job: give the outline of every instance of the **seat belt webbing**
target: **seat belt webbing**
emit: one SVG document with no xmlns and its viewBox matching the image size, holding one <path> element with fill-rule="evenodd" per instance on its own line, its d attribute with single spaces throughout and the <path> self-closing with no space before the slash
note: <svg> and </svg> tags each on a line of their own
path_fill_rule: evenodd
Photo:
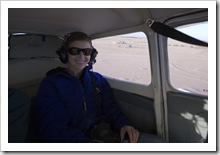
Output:
<svg viewBox="0 0 220 155">
<path fill-rule="evenodd" d="M 154 20 L 148 20 L 152 23 L 148 26 L 157 33 L 164 36 L 180 41 L 187 43 L 201 46 L 206 46 L 207 48 L 208 44 L 208 43 L 202 41 L 194 38 L 175 29 L 162 23 L 153 21 Z"/>
<path fill-rule="evenodd" d="M 95 100 L 97 107 L 101 107 L 102 99 L 101 101 L 100 91 L 98 87 L 96 85 L 95 79 L 93 73 L 91 72 L 89 73 L 91 80 L 92 84 L 93 96 Z"/>
</svg>

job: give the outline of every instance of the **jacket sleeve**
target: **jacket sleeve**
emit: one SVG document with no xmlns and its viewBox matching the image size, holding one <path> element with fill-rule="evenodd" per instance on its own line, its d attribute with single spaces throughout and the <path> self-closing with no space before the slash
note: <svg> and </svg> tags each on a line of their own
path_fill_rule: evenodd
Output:
<svg viewBox="0 0 220 155">
<path fill-rule="evenodd" d="M 118 105 L 114 99 L 113 93 L 112 89 L 106 79 L 101 75 L 97 73 L 96 74 L 100 77 L 98 78 L 101 89 L 101 94 L 102 102 L 104 110 L 105 113 L 107 118 L 108 122 L 110 122 L 116 130 L 120 131 L 121 128 L 125 125 L 132 125 L 130 121 L 125 117 L 121 111 L 120 107 Z"/>
<path fill-rule="evenodd" d="M 40 138 L 43 142 L 55 143 L 59 143 L 66 142 L 64 143 L 73 142 L 71 143 L 78 142 L 93 142 L 93 140 L 85 136 L 83 132 L 82 133 L 79 129 L 68 126 L 69 120 L 69 118 L 66 109 L 64 105 L 60 99 L 58 94 L 56 88 L 50 79 L 51 78 L 47 78 L 43 80 L 40 86 L 37 97 L 35 108 L 35 118 L 37 131 Z"/>
</svg>

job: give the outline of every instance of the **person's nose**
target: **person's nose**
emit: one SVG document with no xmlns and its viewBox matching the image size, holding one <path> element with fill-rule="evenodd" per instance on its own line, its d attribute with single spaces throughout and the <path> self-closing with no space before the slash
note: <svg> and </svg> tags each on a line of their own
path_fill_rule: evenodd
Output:
<svg viewBox="0 0 220 155">
<path fill-rule="evenodd" d="M 80 51 L 79 56 L 80 57 L 84 57 L 83 51 Z"/>
</svg>

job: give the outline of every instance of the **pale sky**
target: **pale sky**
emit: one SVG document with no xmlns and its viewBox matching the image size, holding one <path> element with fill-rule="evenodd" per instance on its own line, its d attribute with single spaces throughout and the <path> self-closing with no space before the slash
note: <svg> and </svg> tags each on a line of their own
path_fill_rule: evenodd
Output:
<svg viewBox="0 0 220 155">
<path fill-rule="evenodd" d="M 208 39 L 208 22 L 202 22 L 204 23 L 193 25 L 192 25 L 185 27 L 179 28 L 178 30 L 193 37 L 203 41 L 206 41 L 207 43 Z"/>
</svg>

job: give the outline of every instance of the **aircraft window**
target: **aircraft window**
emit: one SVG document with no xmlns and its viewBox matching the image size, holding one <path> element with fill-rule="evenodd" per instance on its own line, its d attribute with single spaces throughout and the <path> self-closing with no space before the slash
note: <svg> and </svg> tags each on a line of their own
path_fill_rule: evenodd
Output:
<svg viewBox="0 0 220 155">
<path fill-rule="evenodd" d="M 148 42 L 146 36 L 143 32 L 138 32 L 136 33 L 126 34 L 124 35 L 114 36 L 98 39 L 93 40 L 93 45 L 98 51 L 97 61 L 94 66 L 94 70 L 99 72 L 106 76 L 120 80 L 128 81 L 130 82 L 148 85 L 151 81 L 151 71 L 149 55 Z"/>
<path fill-rule="evenodd" d="M 200 94 L 204 95 L 208 95 L 208 48 L 206 47 L 198 46 L 177 41 L 172 39 L 168 39 L 168 54 L 169 62 L 170 78 L 170 82 L 173 87 L 179 90 L 187 92 Z M 207 42 L 208 40 L 208 23 L 206 22 L 202 22 L 204 23 L 199 23 L 191 25 L 188 25 L 182 26 L 178 28 L 177 29 L 193 37 Z"/>
</svg>

